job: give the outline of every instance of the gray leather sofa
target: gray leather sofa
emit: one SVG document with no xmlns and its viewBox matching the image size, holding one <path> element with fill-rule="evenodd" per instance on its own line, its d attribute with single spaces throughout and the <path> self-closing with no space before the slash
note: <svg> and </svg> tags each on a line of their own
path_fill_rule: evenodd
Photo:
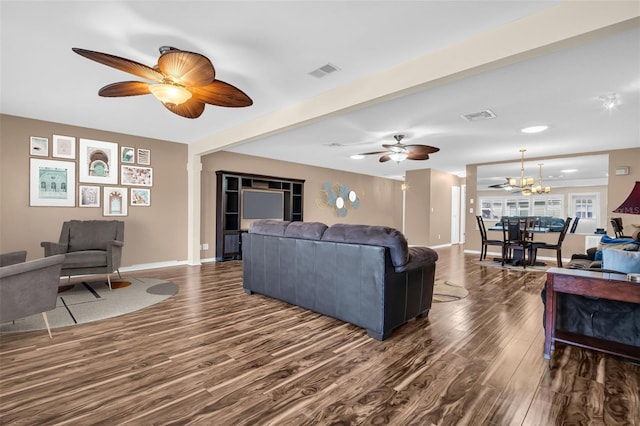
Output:
<svg viewBox="0 0 640 426">
<path fill-rule="evenodd" d="M 391 227 L 337 224 L 330 227 L 318 222 L 286 222 L 260 219 L 252 224 L 248 233 L 242 236 L 243 270 L 243 286 L 246 294 L 259 293 L 365 328 L 369 336 L 382 341 L 396 328 L 413 318 L 426 316 L 431 308 L 437 253 L 428 247 L 409 247 L 403 234 Z"/>
</svg>

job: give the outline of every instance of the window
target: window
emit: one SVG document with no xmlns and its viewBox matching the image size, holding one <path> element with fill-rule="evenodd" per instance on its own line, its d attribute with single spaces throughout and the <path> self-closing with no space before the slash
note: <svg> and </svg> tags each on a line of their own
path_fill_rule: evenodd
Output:
<svg viewBox="0 0 640 426">
<path fill-rule="evenodd" d="M 593 200 L 589 198 L 584 198 L 580 197 L 574 199 L 575 213 L 576 217 L 583 219 L 594 219 L 594 209 Z"/>
<path fill-rule="evenodd" d="M 541 216 L 564 217 L 564 195 L 550 195 L 548 196 L 541 196 L 529 197 L 525 196 L 519 197 L 484 198 L 480 199 L 482 217 L 486 220 L 499 220 L 501 216 Z"/>
<path fill-rule="evenodd" d="M 514 199 L 506 199 L 506 216 L 529 216 L 530 206 L 530 198 L 526 197 Z"/>
<path fill-rule="evenodd" d="M 598 193 L 575 193 L 570 195 L 569 207 L 570 215 L 580 219 L 578 227 L 583 228 L 577 232 L 593 232 L 596 228 L 601 226 L 602 221 L 600 217 L 600 198 Z"/>
<path fill-rule="evenodd" d="M 503 199 L 480 199 L 481 207 L 481 214 L 483 219 L 488 220 L 499 220 L 502 215 L 503 207 Z"/>
</svg>

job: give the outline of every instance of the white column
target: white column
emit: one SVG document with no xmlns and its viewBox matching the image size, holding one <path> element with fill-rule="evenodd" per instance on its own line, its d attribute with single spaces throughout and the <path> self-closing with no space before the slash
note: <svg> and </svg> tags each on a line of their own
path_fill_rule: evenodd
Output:
<svg viewBox="0 0 640 426">
<path fill-rule="evenodd" d="M 200 155 L 194 153 L 189 149 L 187 166 L 188 178 L 188 238 L 188 263 L 191 265 L 200 265 L 200 241 L 201 207 L 201 177 L 202 165 Z"/>
</svg>

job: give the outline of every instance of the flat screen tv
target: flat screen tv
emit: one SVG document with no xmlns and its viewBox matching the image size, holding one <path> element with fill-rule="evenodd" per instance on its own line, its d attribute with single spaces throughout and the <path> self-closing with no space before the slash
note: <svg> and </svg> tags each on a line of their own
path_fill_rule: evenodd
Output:
<svg viewBox="0 0 640 426">
<path fill-rule="evenodd" d="M 241 193 L 242 200 L 241 203 L 241 221 L 240 226 L 242 230 L 247 230 L 250 224 L 254 221 L 260 219 L 267 219 L 284 220 L 284 194 L 282 191 L 251 189 L 244 189 Z"/>
</svg>

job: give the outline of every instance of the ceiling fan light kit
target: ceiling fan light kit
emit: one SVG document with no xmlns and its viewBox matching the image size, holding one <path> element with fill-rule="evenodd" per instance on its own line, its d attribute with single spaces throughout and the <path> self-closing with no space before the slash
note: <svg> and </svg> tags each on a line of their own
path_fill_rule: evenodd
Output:
<svg viewBox="0 0 640 426">
<path fill-rule="evenodd" d="M 114 83 L 105 86 L 99 90 L 99 95 L 105 97 L 119 97 L 143 95 L 151 93 L 170 111 L 185 118 L 197 118 L 203 113 L 205 104 L 227 107 L 244 107 L 252 105 L 253 101 L 244 92 L 232 85 L 215 78 L 215 70 L 210 60 L 201 54 L 184 51 L 168 46 L 163 46 L 159 48 L 160 54 L 157 65 L 150 67 L 134 61 L 109 54 L 78 48 L 71 48 L 75 53 L 97 62 L 151 81 L 152 82 L 129 81 Z"/>
<path fill-rule="evenodd" d="M 403 152 L 394 152 L 390 154 L 389 155 L 390 159 L 399 163 L 400 162 L 405 160 L 408 156 L 409 155 Z"/>
<path fill-rule="evenodd" d="M 182 104 L 192 98 L 192 94 L 185 87 L 172 83 L 158 83 L 149 85 L 149 89 L 156 98 L 165 104 L 178 105 Z"/>
</svg>

